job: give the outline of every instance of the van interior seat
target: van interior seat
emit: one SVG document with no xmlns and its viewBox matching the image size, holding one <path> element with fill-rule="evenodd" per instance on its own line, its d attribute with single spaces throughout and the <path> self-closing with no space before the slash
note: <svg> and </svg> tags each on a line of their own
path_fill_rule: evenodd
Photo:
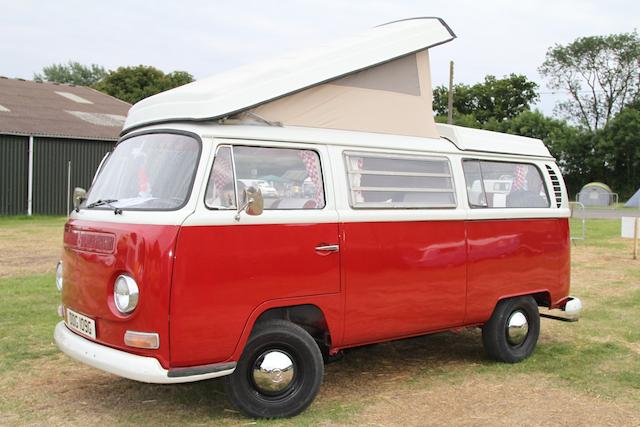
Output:
<svg viewBox="0 0 640 427">
<path fill-rule="evenodd" d="M 296 198 L 294 199 L 284 199 L 276 200 L 270 207 L 270 209 L 315 209 L 317 205 L 313 199 Z"/>
</svg>

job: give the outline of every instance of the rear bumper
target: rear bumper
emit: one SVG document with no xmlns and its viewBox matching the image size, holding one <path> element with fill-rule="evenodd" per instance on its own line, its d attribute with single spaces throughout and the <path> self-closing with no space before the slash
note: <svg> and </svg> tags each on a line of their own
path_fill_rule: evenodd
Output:
<svg viewBox="0 0 640 427">
<path fill-rule="evenodd" d="M 569 296 L 562 303 L 559 308 L 548 310 L 543 310 L 540 306 L 540 316 L 557 320 L 572 322 L 578 321 L 581 317 L 582 303 L 578 297 Z"/>
<path fill-rule="evenodd" d="M 54 340 L 59 349 L 70 357 L 88 365 L 122 377 L 142 382 L 164 384 L 191 382 L 209 379 L 231 374 L 235 369 L 236 362 L 223 363 L 191 368 L 180 368 L 173 370 L 165 370 L 155 358 L 136 355 L 104 346 L 84 338 L 69 330 L 61 320 L 56 326 L 54 333 Z"/>
</svg>

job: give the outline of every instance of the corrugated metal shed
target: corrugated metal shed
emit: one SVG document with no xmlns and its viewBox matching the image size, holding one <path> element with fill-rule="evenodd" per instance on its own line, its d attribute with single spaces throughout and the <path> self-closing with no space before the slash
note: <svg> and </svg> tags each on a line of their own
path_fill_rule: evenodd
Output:
<svg viewBox="0 0 640 427">
<path fill-rule="evenodd" d="M 30 140 L 33 145 L 31 177 L 32 176 L 31 213 L 63 215 L 67 213 L 68 166 L 71 161 L 71 190 L 75 187 L 89 188 L 96 169 L 105 153 L 111 150 L 117 140 L 130 104 L 86 87 L 0 78 L 0 215 L 28 214 L 29 208 L 29 154 Z"/>
<path fill-rule="evenodd" d="M 28 137 L 9 135 L 0 135 L 0 215 L 11 215 L 24 214 L 27 209 L 28 159 Z"/>
<path fill-rule="evenodd" d="M 33 209 L 35 214 L 55 215 L 53 214 L 66 214 L 71 207 L 67 207 L 67 185 L 69 162 L 71 162 L 71 191 L 75 187 L 89 188 L 97 167 L 104 155 L 112 149 L 114 144 L 107 141 L 98 141 L 88 142 L 83 140 L 55 138 L 36 138 L 34 142 L 34 180 Z"/>
</svg>

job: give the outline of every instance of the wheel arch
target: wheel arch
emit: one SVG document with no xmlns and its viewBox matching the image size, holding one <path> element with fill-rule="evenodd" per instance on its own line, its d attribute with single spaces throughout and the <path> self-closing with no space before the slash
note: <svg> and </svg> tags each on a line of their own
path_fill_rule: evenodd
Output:
<svg viewBox="0 0 640 427">
<path fill-rule="evenodd" d="M 530 296 L 534 298 L 538 306 L 546 307 L 550 307 L 552 299 L 551 292 L 547 289 L 543 289 L 541 290 L 536 290 L 530 291 L 514 294 L 509 294 L 498 297 L 493 306 L 491 313 L 495 308 L 501 301 L 513 298 Z"/>
<path fill-rule="evenodd" d="M 239 360 L 251 333 L 257 324 L 273 319 L 284 319 L 300 326 L 308 332 L 318 343 L 323 345 L 325 350 L 331 353 L 331 349 L 339 343 L 342 323 L 339 306 L 339 294 L 335 295 L 324 295 L 308 299 L 280 300 L 265 302 L 253 310 L 246 323 L 244 329 L 230 360 Z"/>
<path fill-rule="evenodd" d="M 317 305 L 311 304 L 296 305 L 270 308 L 262 312 L 254 322 L 254 328 L 258 325 L 272 319 L 280 319 L 289 321 L 300 326 L 308 332 L 317 342 L 322 343 L 328 347 L 331 347 L 331 334 L 327 324 L 326 318 L 323 312 Z"/>
</svg>

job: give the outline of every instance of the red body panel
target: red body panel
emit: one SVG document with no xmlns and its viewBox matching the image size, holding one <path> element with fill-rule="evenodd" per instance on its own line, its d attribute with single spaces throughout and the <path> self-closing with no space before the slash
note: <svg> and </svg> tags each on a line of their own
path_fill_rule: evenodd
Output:
<svg viewBox="0 0 640 427">
<path fill-rule="evenodd" d="M 108 346 L 122 349 L 137 354 L 156 357 L 166 369 L 170 364 L 168 319 L 170 291 L 173 262 L 173 252 L 179 226 L 129 225 L 69 220 L 65 227 L 65 245 L 63 259 L 64 285 L 62 295 L 62 304 L 96 320 L 97 341 Z M 140 294 L 140 304 L 130 316 L 118 314 L 113 302 L 113 287 L 115 279 L 122 273 L 129 273 L 137 282 Z M 156 350 L 135 349 L 124 345 L 123 338 L 126 330 L 158 333 L 160 337 L 160 348 Z M 113 249 L 96 240 L 94 232 L 99 232 L 104 236 L 112 235 L 114 239 Z M 93 241 L 78 245 L 77 236 L 79 231 L 87 231 Z"/>
<path fill-rule="evenodd" d="M 506 297 L 537 292 L 549 292 L 551 304 L 555 304 L 568 295 L 570 280 L 570 244 L 568 218 L 551 219 L 499 220 L 467 221 L 468 255 L 468 283 L 466 323 L 483 323 L 488 320 L 498 300 Z"/>
<path fill-rule="evenodd" d="M 232 357 L 250 317 L 258 307 L 270 301 L 281 300 L 280 306 L 292 304 L 287 301 L 295 297 L 340 293 L 340 259 L 338 253 L 321 253 L 314 250 L 320 244 L 338 243 L 338 224 L 320 224 L 203 226 L 190 226 L 181 228 L 177 247 L 171 310 L 171 331 L 172 365 L 186 366 L 224 361 Z M 322 306 L 330 326 L 339 321 L 340 307 Z"/>
<path fill-rule="evenodd" d="M 335 349 L 487 322 L 499 298 L 546 291 L 554 305 L 565 299 L 569 292 L 570 254 L 568 219 L 545 219 L 394 222 L 204 226 L 127 225 L 70 220 L 65 228 L 63 304 L 96 320 L 98 342 L 134 353 L 157 357 L 163 367 L 191 366 L 238 359 L 256 319 L 269 308 L 303 304 L 315 304 L 325 315 Z M 130 317 L 116 314 L 112 296 L 114 279 L 125 271 L 137 280 L 140 290 L 140 304 Z M 160 333 L 160 350 L 142 350 L 123 346 L 125 330 Z M 316 245 L 340 243 L 340 253 L 316 252 Z M 86 238 L 78 242 L 76 230 L 88 231 Z"/>
<path fill-rule="evenodd" d="M 346 296 L 345 325 L 345 345 L 364 343 L 462 325 L 465 312 L 466 272 L 465 221 L 412 222 L 348 223 L 343 225 L 345 237 L 342 253 Z"/>
</svg>

